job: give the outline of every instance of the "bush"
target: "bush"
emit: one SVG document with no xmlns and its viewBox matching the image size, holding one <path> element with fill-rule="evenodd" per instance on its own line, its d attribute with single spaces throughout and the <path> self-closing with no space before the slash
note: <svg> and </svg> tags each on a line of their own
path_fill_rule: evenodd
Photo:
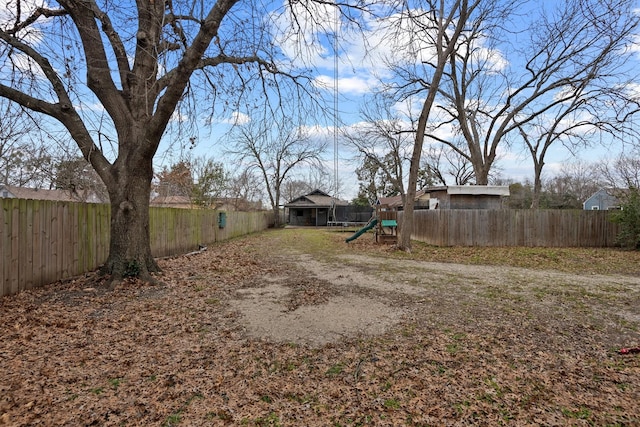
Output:
<svg viewBox="0 0 640 427">
<path fill-rule="evenodd" d="M 640 191 L 636 188 L 630 188 L 626 198 L 621 205 L 621 210 L 614 213 L 611 220 L 620 225 L 620 230 L 616 238 L 616 242 L 624 248 L 640 249 Z"/>
</svg>

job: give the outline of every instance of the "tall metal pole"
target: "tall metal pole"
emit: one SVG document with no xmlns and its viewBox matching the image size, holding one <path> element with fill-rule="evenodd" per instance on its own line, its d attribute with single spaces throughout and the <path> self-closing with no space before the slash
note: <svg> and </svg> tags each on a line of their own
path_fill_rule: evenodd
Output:
<svg viewBox="0 0 640 427">
<path fill-rule="evenodd" d="M 334 58 L 334 96 L 333 103 L 334 125 L 334 160 L 333 158 L 334 199 L 332 202 L 332 211 L 333 221 L 337 221 L 336 214 L 336 201 L 339 197 L 338 172 L 338 126 L 339 122 L 338 117 L 338 45 L 339 19 L 339 6 L 336 4 L 334 8 L 334 28 L 333 34 L 334 38 L 333 42 Z"/>
<path fill-rule="evenodd" d="M 338 80 L 338 48 L 339 19 L 339 7 L 337 4 L 334 9 L 334 26 L 335 24 L 334 33 L 334 107 L 333 105 L 334 113 L 334 193 L 336 198 L 338 198 L 339 185 L 338 184 L 338 127 L 339 123 L 338 116 L 338 87 L 339 89 Z"/>
</svg>

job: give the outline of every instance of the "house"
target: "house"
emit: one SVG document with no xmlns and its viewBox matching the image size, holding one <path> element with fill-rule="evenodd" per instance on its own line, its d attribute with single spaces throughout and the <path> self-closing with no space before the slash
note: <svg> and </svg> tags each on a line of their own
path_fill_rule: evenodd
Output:
<svg viewBox="0 0 640 427">
<path fill-rule="evenodd" d="M 508 186 L 468 185 L 450 185 L 452 186 L 431 187 L 424 190 L 429 196 L 429 209 L 503 209 L 503 198 L 509 196 L 510 192 Z"/>
<path fill-rule="evenodd" d="M 386 205 L 390 208 L 393 208 L 397 210 L 402 210 L 403 206 L 402 195 L 396 195 L 398 196 L 381 197 L 376 201 L 376 205 Z M 429 209 L 429 196 L 425 190 L 417 190 L 416 193 L 415 199 L 414 209 Z"/>
<path fill-rule="evenodd" d="M 317 189 L 309 193 L 298 197 L 284 205 L 286 211 L 288 211 L 287 222 L 290 225 L 303 226 L 326 226 L 329 222 L 340 221 L 348 221 L 347 209 L 349 203 L 331 196 L 320 190 Z M 369 215 L 368 220 L 371 210 L 369 210 Z"/>
<path fill-rule="evenodd" d="M 91 190 L 69 190 L 53 189 L 53 190 L 34 188 L 29 188 L 0 184 L 0 198 L 7 198 L 26 199 L 71 202 L 90 203 L 108 203 L 99 194 Z"/>
<path fill-rule="evenodd" d="M 610 189 L 612 188 L 606 189 L 603 188 L 599 190 L 591 196 L 584 201 L 583 206 L 583 210 L 603 210 L 620 209 L 621 204 L 619 198 L 615 194 L 625 190 Z"/>
</svg>

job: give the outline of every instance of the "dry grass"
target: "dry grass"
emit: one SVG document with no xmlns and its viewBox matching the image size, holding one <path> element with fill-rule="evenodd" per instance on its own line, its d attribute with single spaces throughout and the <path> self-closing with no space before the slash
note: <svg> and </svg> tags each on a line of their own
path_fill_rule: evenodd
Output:
<svg viewBox="0 0 640 427">
<path fill-rule="evenodd" d="M 93 275 L 0 299 L 0 425 L 267 426 L 588 425 L 631 426 L 640 424 L 640 355 L 621 356 L 616 351 L 622 344 L 640 345 L 640 315 L 637 279 L 609 274 L 635 275 L 639 257 L 637 253 L 608 250 L 497 248 L 435 248 L 417 244 L 410 255 L 373 244 L 366 236 L 347 246 L 344 234 L 305 230 L 277 230 L 219 244 L 200 255 L 162 260 L 164 286 L 146 286 L 131 280 L 111 292 Z M 318 259 L 330 272 L 383 281 L 393 277 L 422 291 L 418 296 L 365 289 L 362 283 L 351 282 L 349 292 L 370 294 L 407 313 L 401 324 L 379 336 L 352 336 L 318 347 L 249 338 L 241 317 L 228 304 L 245 288 L 259 288 L 268 280 L 295 284 L 294 292 L 282 303 L 292 310 L 326 301 L 321 278 L 309 272 L 299 259 Z M 451 264 L 451 269 L 416 268 L 415 260 L 496 266 L 496 278 Z M 584 287 L 579 280 L 603 273 Z M 509 270 L 508 266 L 527 267 L 523 270 Z"/>
<path fill-rule="evenodd" d="M 521 267 L 535 269 L 550 269 L 565 272 L 584 274 L 609 274 L 640 275 L 640 251 L 633 251 L 616 248 L 562 248 L 524 247 L 440 247 L 432 246 L 419 242 L 413 242 L 412 253 L 408 254 L 396 251 L 391 247 L 382 245 L 371 245 L 373 238 L 370 233 L 349 244 L 359 250 L 374 254 L 396 258 L 420 260 L 424 261 L 457 263 L 475 265 L 487 265 Z M 342 243 L 351 234 L 335 232 L 323 241 L 321 230 L 315 230 L 319 234 L 311 239 L 325 242 L 323 249 L 333 248 Z M 296 230 L 286 230 L 294 236 Z M 331 250 L 340 252 L 345 248 Z M 289 242 L 295 242 L 296 238 L 291 238 Z"/>
</svg>

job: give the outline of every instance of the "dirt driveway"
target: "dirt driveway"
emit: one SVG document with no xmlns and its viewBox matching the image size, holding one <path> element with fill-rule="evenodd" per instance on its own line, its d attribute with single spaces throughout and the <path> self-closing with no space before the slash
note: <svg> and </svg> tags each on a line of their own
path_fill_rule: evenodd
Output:
<svg viewBox="0 0 640 427">
<path fill-rule="evenodd" d="M 239 239 L 209 248 L 205 253 L 161 261 L 164 284 L 157 287 L 130 281 L 110 292 L 94 274 L 0 300 L 0 425 L 215 425 L 292 426 L 555 425 L 640 425 L 640 355 L 619 355 L 618 348 L 640 345 L 640 278 L 627 274 L 596 274 L 588 267 L 581 275 L 555 269 L 439 262 L 378 247 L 365 237 L 347 246 L 343 235 L 312 230 L 279 230 Z M 612 254 L 599 251 L 588 256 L 604 257 Z M 562 252 L 564 259 L 582 252 Z"/>
<path fill-rule="evenodd" d="M 292 273 L 287 276 L 267 276 L 258 280 L 252 279 L 231 303 L 242 313 L 248 333 L 254 337 L 317 346 L 355 336 L 380 334 L 407 318 L 421 323 L 444 326 L 458 323 L 466 319 L 464 327 L 474 329 L 495 324 L 502 316 L 524 314 L 537 324 L 536 330 L 545 329 L 588 342 L 589 330 L 597 329 L 604 333 L 612 348 L 638 339 L 637 330 L 619 330 L 618 325 L 629 322 L 640 325 L 640 278 L 620 275 L 581 275 L 559 272 L 508 267 L 496 267 L 378 258 L 360 254 L 347 254 L 329 261 L 320 261 L 307 254 L 288 254 L 286 258 Z M 282 264 L 284 260 L 274 262 Z"/>
</svg>

